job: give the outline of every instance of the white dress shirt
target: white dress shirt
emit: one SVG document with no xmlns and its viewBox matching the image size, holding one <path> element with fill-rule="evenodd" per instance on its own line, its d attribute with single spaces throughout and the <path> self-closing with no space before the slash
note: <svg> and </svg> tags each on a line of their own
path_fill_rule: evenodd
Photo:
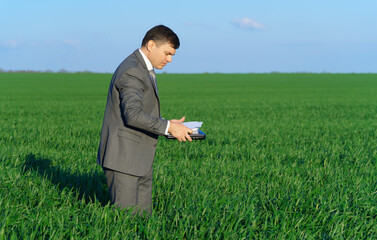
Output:
<svg viewBox="0 0 377 240">
<path fill-rule="evenodd" d="M 154 70 L 154 69 L 150 61 L 149 60 L 142 51 L 140 48 L 139 51 L 141 54 L 147 67 L 148 71 Z M 168 130 L 170 126 L 170 121 L 168 121 L 167 127 L 164 134 L 167 135 L 168 135 Z M 157 87 L 157 83 L 156 81 L 156 85 Z"/>
</svg>

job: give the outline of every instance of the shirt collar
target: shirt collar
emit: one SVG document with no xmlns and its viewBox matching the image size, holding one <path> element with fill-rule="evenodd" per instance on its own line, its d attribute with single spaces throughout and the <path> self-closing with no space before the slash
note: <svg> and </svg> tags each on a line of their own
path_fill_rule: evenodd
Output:
<svg viewBox="0 0 377 240">
<path fill-rule="evenodd" d="M 140 48 L 139 51 L 141 54 L 147 67 L 148 71 L 154 70 L 153 69 L 153 67 L 150 61 L 149 60 L 142 51 Z"/>
</svg>

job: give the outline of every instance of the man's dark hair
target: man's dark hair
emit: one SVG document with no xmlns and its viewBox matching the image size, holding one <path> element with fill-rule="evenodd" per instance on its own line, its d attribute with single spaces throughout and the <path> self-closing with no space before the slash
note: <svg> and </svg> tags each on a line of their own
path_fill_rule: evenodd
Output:
<svg viewBox="0 0 377 240">
<path fill-rule="evenodd" d="M 149 41 L 152 40 L 156 42 L 156 44 L 165 43 L 169 43 L 174 49 L 178 49 L 180 45 L 180 42 L 178 36 L 169 28 L 163 25 L 157 25 L 149 30 L 144 37 L 142 42 L 142 46 L 146 46 Z"/>
</svg>

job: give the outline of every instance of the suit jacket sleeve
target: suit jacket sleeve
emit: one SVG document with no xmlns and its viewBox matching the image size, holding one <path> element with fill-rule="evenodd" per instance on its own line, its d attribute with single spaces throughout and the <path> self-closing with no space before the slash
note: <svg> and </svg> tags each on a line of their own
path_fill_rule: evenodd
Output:
<svg viewBox="0 0 377 240">
<path fill-rule="evenodd" d="M 144 81 L 149 81 L 149 79 L 145 79 L 145 72 L 144 74 L 137 68 L 132 68 L 123 73 L 115 84 L 119 92 L 121 106 L 125 117 L 126 123 L 131 126 L 150 132 L 160 135 L 164 135 L 165 131 L 167 127 L 168 121 L 160 118 L 159 116 L 153 116 L 149 113 L 145 112 L 145 105 L 146 105 L 144 97 L 145 83 Z"/>
</svg>

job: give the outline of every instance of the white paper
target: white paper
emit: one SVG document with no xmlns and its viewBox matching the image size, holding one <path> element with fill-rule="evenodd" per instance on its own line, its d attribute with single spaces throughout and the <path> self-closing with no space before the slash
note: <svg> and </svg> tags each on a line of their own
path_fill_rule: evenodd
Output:
<svg viewBox="0 0 377 240">
<path fill-rule="evenodd" d="M 183 124 L 187 127 L 191 129 L 200 128 L 202 126 L 203 122 L 191 121 L 193 122 L 183 122 Z"/>
</svg>

